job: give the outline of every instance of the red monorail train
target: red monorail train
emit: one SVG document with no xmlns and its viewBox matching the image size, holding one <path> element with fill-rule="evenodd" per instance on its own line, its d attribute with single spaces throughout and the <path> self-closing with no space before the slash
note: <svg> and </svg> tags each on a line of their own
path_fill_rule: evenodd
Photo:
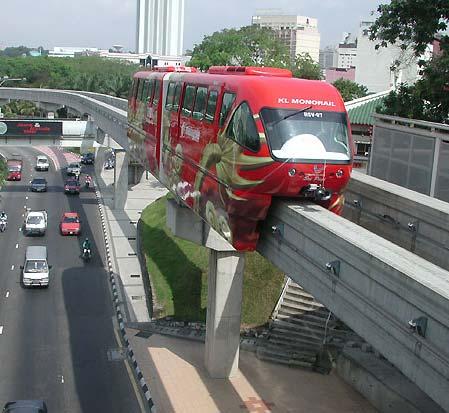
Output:
<svg viewBox="0 0 449 413">
<path fill-rule="evenodd" d="M 252 67 L 211 67 L 207 73 L 200 73 L 192 68 L 166 68 L 136 72 L 130 93 L 128 114 L 130 147 L 134 157 L 139 156 L 145 167 L 185 204 L 196 212 L 238 250 L 255 250 L 259 234 L 258 222 L 265 219 L 273 196 L 311 199 L 338 214 L 342 213 L 343 199 L 342 192 L 349 181 L 352 168 L 353 146 L 347 114 L 341 97 L 334 86 L 322 82 L 292 78 L 291 72 L 283 69 Z"/>
</svg>

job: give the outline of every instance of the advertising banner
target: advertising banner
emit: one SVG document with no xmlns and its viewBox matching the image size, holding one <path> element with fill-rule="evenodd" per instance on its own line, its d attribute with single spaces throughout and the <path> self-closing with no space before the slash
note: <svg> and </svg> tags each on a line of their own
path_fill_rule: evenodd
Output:
<svg viewBox="0 0 449 413">
<path fill-rule="evenodd" d="M 44 137 L 58 137 L 62 136 L 62 122 L 56 121 L 44 121 L 22 120 L 3 120 L 0 121 L 0 137 L 4 136 L 27 137 L 39 136 Z"/>
</svg>

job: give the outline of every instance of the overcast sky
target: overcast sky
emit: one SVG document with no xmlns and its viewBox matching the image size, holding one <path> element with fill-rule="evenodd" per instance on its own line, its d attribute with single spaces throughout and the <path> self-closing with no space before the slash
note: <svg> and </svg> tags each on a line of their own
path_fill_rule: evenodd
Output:
<svg viewBox="0 0 449 413">
<path fill-rule="evenodd" d="M 52 0 L 1 0 L 0 7 L 1 18 L 0 31 L 0 47 L 24 45 L 31 47 L 43 46 L 47 49 L 56 46 L 74 46 L 108 48 L 114 45 L 123 45 L 128 50 L 135 50 L 136 6 L 138 0 L 74 0 L 70 1 Z M 252 16 L 258 8 L 278 8 L 284 12 L 317 18 L 321 37 L 321 47 L 338 43 L 343 32 L 357 33 L 359 21 L 370 18 L 370 12 L 376 9 L 378 4 L 390 2 L 386 0 L 231 0 L 185 0 L 185 16 L 184 49 L 191 49 L 195 43 L 201 43 L 203 37 L 224 28 L 239 27 L 250 24 Z"/>
</svg>

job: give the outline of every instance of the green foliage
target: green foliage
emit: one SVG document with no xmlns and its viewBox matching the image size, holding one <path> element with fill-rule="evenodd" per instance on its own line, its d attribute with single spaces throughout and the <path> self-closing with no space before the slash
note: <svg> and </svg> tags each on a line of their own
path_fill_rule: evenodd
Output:
<svg viewBox="0 0 449 413">
<path fill-rule="evenodd" d="M 321 70 L 319 64 L 314 61 L 308 53 L 300 54 L 296 56 L 295 60 L 292 64 L 291 69 L 294 77 L 305 79 L 317 80 L 321 80 L 322 78 Z"/>
<path fill-rule="evenodd" d="M 7 167 L 5 157 L 4 159 L 1 155 L 0 158 L 0 188 L 2 187 L 5 181 L 7 174 Z"/>
<path fill-rule="evenodd" d="M 437 35 L 441 40 L 442 54 L 426 62 L 421 60 L 422 76 L 413 86 L 401 85 L 397 91 L 391 93 L 385 101 L 385 108 L 381 111 L 387 114 L 444 123 L 449 123 L 449 35 L 445 31 L 449 25 L 449 0 L 435 0 L 430 2 L 422 0 L 392 0 L 390 4 L 382 5 L 378 7 L 379 16 L 371 28 L 370 39 L 378 39 L 381 47 L 399 42 L 402 48 L 413 47 L 416 56 L 421 56 L 427 46 Z"/>
<path fill-rule="evenodd" d="M 2 106 L 2 111 L 5 117 L 6 118 L 10 118 L 21 117 L 38 116 L 41 114 L 39 108 L 33 102 L 29 101 L 14 100 Z"/>
<path fill-rule="evenodd" d="M 33 49 L 28 48 L 24 46 L 20 46 L 16 47 L 8 47 L 3 50 L 0 51 L 0 56 L 11 57 L 20 57 L 29 55 L 29 52 Z"/>
<path fill-rule="evenodd" d="M 138 66 L 115 60 L 96 57 L 62 58 L 44 57 L 13 58 L 0 57 L 0 76 L 23 77 L 27 79 L 26 86 L 32 87 L 90 91 L 119 97 L 126 98 L 132 79 L 132 74 L 137 70 Z"/>
<path fill-rule="evenodd" d="M 210 66 L 217 65 L 265 66 L 280 67 L 288 67 L 290 58 L 287 47 L 277 38 L 275 33 L 271 29 L 263 28 L 254 25 L 240 28 L 241 29 L 225 29 L 220 32 L 216 32 L 209 36 L 205 36 L 201 44 L 195 45 L 192 54 L 192 58 L 189 64 L 202 70 L 207 70 Z"/>
<path fill-rule="evenodd" d="M 178 320 L 193 321 L 205 321 L 207 301 L 208 250 L 187 241 L 174 237 L 165 226 L 165 208 L 166 198 L 164 197 L 150 205 L 141 213 L 142 225 L 141 232 L 148 271 L 151 275 L 158 303 L 164 308 L 159 316 L 172 315 Z M 266 323 L 275 305 L 281 291 L 283 283 L 283 274 L 257 253 L 246 253 L 242 310 L 242 325 L 260 325 Z"/>
<path fill-rule="evenodd" d="M 342 96 L 344 102 L 346 102 L 359 98 L 366 96 L 368 91 L 367 87 L 366 87 L 355 82 L 347 79 L 340 78 L 336 80 L 333 84 L 339 91 Z"/>
<path fill-rule="evenodd" d="M 425 51 L 427 45 L 432 42 L 436 34 L 444 31 L 448 28 L 449 18 L 449 4 L 448 0 L 391 0 L 390 4 L 380 4 L 377 10 L 379 16 L 375 22 L 371 27 L 371 32 L 370 36 L 372 40 L 380 40 L 380 46 L 385 46 L 396 43 L 398 41 L 403 44 L 404 49 L 408 45 L 412 45 L 418 57 Z M 449 35 L 445 34 L 441 36 L 443 47 L 449 46 Z"/>
</svg>

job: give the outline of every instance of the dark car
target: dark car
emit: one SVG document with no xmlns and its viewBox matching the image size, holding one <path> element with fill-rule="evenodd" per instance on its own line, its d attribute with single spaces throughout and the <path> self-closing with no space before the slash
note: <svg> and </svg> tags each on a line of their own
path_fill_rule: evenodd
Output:
<svg viewBox="0 0 449 413">
<path fill-rule="evenodd" d="M 95 159 L 95 155 L 93 153 L 89 152 L 90 153 L 86 153 L 81 156 L 81 163 L 84 164 L 93 164 Z"/>
<path fill-rule="evenodd" d="M 6 403 L 3 409 L 3 413 L 48 413 L 47 406 L 43 400 L 19 400 L 15 401 L 11 401 Z"/>
<path fill-rule="evenodd" d="M 34 178 L 31 182 L 30 186 L 30 190 L 36 192 L 46 192 L 47 190 L 47 182 L 45 178 Z"/>
<path fill-rule="evenodd" d="M 80 190 L 80 184 L 79 180 L 75 179 L 67 179 L 64 186 L 64 191 L 67 195 L 67 193 L 75 194 L 79 194 Z"/>
</svg>

